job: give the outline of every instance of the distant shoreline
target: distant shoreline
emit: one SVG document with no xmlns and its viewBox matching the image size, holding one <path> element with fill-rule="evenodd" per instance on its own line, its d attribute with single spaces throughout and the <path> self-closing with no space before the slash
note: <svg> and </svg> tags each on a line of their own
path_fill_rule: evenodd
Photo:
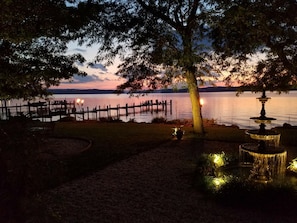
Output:
<svg viewBox="0 0 297 223">
<path fill-rule="evenodd" d="M 119 93 L 115 90 L 110 90 L 90 89 L 49 89 L 48 91 L 53 94 L 116 94 Z M 238 90 L 238 88 L 236 87 L 208 87 L 204 88 L 200 88 L 199 91 L 200 92 L 233 92 Z M 178 90 L 172 89 L 159 89 L 161 90 L 156 90 L 148 93 L 187 93 L 188 91 L 188 89 L 176 89 Z M 139 93 L 145 93 L 145 91 L 139 91 Z"/>
</svg>

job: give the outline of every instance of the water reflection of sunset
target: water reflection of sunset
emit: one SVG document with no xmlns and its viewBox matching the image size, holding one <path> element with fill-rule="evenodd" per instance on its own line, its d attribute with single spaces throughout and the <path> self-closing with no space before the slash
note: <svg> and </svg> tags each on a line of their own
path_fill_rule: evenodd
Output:
<svg viewBox="0 0 297 223">
<path fill-rule="evenodd" d="M 204 101 L 202 108 L 202 112 L 203 118 L 211 119 L 215 119 L 218 124 L 234 125 L 238 125 L 242 128 L 254 128 L 258 126 L 250 117 L 260 116 L 261 105 L 257 99 L 262 93 L 255 94 L 247 92 L 237 97 L 235 92 L 210 92 L 206 93 L 202 92 L 200 96 Z M 158 94 L 149 94 L 143 97 L 130 97 L 126 94 L 117 95 L 113 94 L 91 95 L 93 94 L 81 95 L 56 95 L 57 98 L 71 100 L 75 101 L 76 98 L 84 98 L 84 107 L 89 107 L 90 109 L 101 106 L 101 108 L 109 105 L 113 106 L 129 104 L 139 104 L 144 101 L 149 100 L 165 100 L 173 102 L 171 115 L 168 113 L 166 117 L 167 120 L 178 119 L 192 119 L 191 105 L 188 93 Z M 291 103 L 297 101 L 297 92 L 292 92 L 289 94 L 280 94 L 267 92 L 267 97 L 272 97 L 265 105 L 267 117 L 272 117 L 277 119 L 268 128 L 286 123 L 297 125 L 297 103 Z M 147 114 L 142 114 L 135 117 L 135 121 L 145 122 L 149 122 L 152 120 L 152 113 Z M 130 117 L 123 117 L 124 121 L 128 121 Z M 164 114 L 153 114 L 159 116 L 164 116 Z"/>
</svg>

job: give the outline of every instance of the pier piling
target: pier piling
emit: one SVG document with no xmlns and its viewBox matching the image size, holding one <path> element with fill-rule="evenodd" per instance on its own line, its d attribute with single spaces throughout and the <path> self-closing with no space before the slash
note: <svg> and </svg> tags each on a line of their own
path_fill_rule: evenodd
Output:
<svg viewBox="0 0 297 223">
<path fill-rule="evenodd" d="M 2 99 L 0 106 L 0 118 L 4 120 L 12 116 L 17 116 L 24 115 L 29 118 L 33 119 L 37 119 L 43 121 L 62 119 L 63 117 L 67 117 L 74 116 L 75 120 L 81 121 L 88 120 L 92 119 L 99 120 L 104 117 L 110 119 L 114 118 L 119 119 L 123 114 L 127 117 L 130 115 L 134 115 L 134 116 L 138 113 L 144 113 L 149 112 L 151 113 L 163 111 L 167 116 L 167 110 L 169 105 L 170 114 L 172 114 L 172 100 L 170 100 L 168 104 L 167 101 L 151 100 L 146 101 L 139 104 L 134 103 L 130 106 L 127 102 L 123 107 L 118 104 L 114 107 L 108 105 L 105 107 L 97 106 L 91 109 L 87 106 L 85 110 L 82 105 L 78 105 L 74 102 L 68 102 L 65 100 L 57 101 L 41 102 L 41 101 L 32 103 L 28 102 L 27 104 L 19 105 L 7 105 L 6 101 Z M 120 111 L 124 109 L 124 114 Z M 105 114 L 102 117 L 102 112 Z"/>
</svg>

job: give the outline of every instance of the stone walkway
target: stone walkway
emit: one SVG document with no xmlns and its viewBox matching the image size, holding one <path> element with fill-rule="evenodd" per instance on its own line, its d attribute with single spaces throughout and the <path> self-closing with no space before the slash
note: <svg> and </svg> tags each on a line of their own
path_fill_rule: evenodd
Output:
<svg viewBox="0 0 297 223">
<path fill-rule="evenodd" d="M 262 211 L 243 210 L 238 208 L 224 207 L 208 199 L 192 187 L 192 181 L 195 168 L 195 163 L 193 157 L 194 151 L 203 149 L 206 150 L 214 146 L 224 149 L 224 146 L 230 148 L 230 144 L 208 144 L 191 146 L 185 141 L 171 141 L 164 145 L 152 150 L 127 159 L 109 166 L 87 177 L 63 185 L 42 195 L 41 198 L 46 204 L 47 210 L 61 222 L 66 223 L 138 223 L 154 222 L 161 223 L 181 222 L 188 223 L 204 223 L 209 222 L 230 223 L 237 222 L 248 223 L 252 222 L 256 223 L 265 222 L 273 223 L 296 222 L 296 216 L 289 216 L 286 212 L 280 215 L 260 213 Z M 238 145 L 231 145 L 236 149 Z"/>
</svg>

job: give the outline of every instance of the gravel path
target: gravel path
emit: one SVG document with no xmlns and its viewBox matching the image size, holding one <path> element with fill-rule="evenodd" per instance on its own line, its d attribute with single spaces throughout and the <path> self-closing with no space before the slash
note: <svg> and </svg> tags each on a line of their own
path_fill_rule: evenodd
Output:
<svg viewBox="0 0 297 223">
<path fill-rule="evenodd" d="M 42 200 L 46 200 L 48 210 L 64 223 L 102 223 L 106 222 L 111 223 L 115 222 L 124 223 L 148 222 L 169 223 L 174 222 L 195 223 L 214 222 L 225 223 L 240 222 L 245 223 L 252 222 L 256 223 L 261 222 L 297 222 L 296 217 L 287 215 L 286 213 L 280 215 L 272 214 L 270 215 L 253 210 L 245 210 L 237 208 L 224 207 L 208 199 L 192 187 L 192 182 L 195 165 L 193 157 L 194 155 L 193 151 L 201 149 L 202 147 L 206 150 L 214 146 L 213 144 L 195 145 L 195 147 L 189 145 L 184 141 L 171 141 L 157 148 L 114 164 L 87 177 L 68 183 L 46 193 L 41 196 Z M 214 144 L 223 149 L 224 146 L 230 148 L 230 144 Z"/>
</svg>

